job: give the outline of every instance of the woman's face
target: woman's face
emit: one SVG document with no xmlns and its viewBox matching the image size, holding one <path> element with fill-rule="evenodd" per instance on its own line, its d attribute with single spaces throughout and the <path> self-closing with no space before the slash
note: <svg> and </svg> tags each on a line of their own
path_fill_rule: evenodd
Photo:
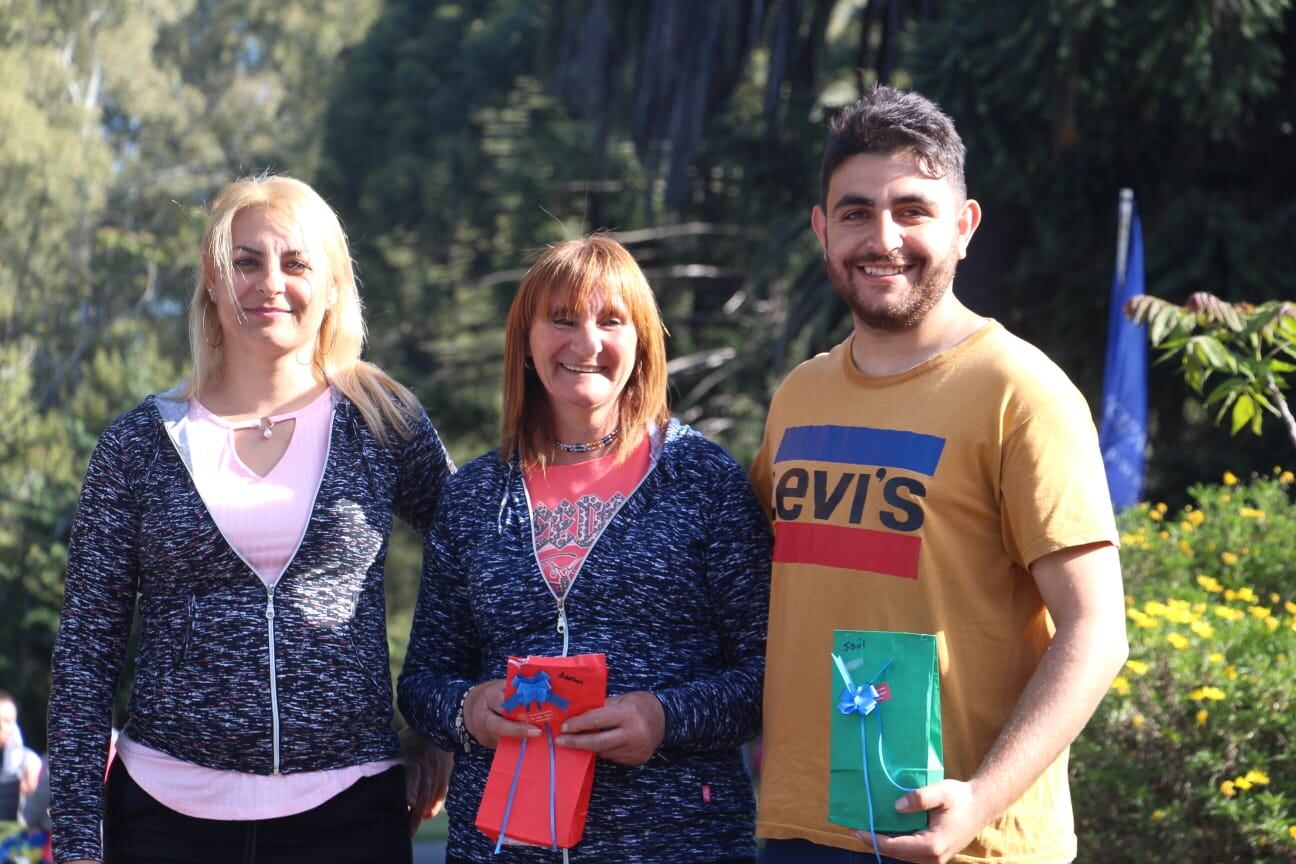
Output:
<svg viewBox="0 0 1296 864">
<path fill-rule="evenodd" d="M 601 425 L 605 419 L 615 420 L 615 408 L 635 366 L 638 339 L 635 327 L 623 304 L 600 289 L 592 297 L 587 307 L 581 310 L 554 308 L 536 318 L 529 331 L 529 355 L 558 420 L 571 424 Z"/>
<path fill-rule="evenodd" d="M 264 206 L 239 211 L 231 224 L 233 297 L 219 285 L 210 288 L 227 351 L 242 351 L 270 359 L 293 355 L 310 359 L 327 305 L 326 264 L 321 255 L 311 252 L 298 227 L 286 216 Z"/>
</svg>

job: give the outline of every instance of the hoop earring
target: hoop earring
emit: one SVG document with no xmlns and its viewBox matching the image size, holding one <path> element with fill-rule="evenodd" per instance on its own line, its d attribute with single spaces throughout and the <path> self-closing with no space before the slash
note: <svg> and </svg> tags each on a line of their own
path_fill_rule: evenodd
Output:
<svg viewBox="0 0 1296 864">
<path fill-rule="evenodd" d="M 223 330 L 221 333 L 220 341 L 213 342 L 208 338 L 207 317 L 208 305 L 204 305 L 202 310 L 201 323 L 201 329 L 204 343 L 213 348 L 217 348 L 223 345 Z"/>
</svg>

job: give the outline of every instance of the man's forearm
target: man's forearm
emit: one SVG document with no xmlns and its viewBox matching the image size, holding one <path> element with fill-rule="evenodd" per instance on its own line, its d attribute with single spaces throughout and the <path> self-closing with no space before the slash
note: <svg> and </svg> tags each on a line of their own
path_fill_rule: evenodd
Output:
<svg viewBox="0 0 1296 864">
<path fill-rule="evenodd" d="M 1123 600 L 1116 549 L 1105 547 L 1073 556 L 1041 561 L 1035 575 L 1058 627 L 1049 646 L 995 742 L 970 781 L 978 804 L 990 820 L 1004 813 L 1081 732 L 1127 657 Z"/>
</svg>

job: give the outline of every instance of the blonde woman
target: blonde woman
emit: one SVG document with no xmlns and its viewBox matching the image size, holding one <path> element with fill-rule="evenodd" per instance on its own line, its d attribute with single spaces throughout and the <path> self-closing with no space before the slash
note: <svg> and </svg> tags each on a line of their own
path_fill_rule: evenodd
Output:
<svg viewBox="0 0 1296 864">
<path fill-rule="evenodd" d="M 90 462 L 72 530 L 62 618 L 55 650 L 49 721 L 55 861 L 278 862 L 409 861 L 409 818 L 399 737 L 393 732 L 382 576 L 393 513 L 423 533 L 453 465 L 415 396 L 361 356 L 365 327 L 346 239 L 336 214 L 309 185 L 283 176 L 239 180 L 222 190 L 212 208 L 189 318 L 193 371 L 188 382 L 125 413 L 104 432 Z M 106 783 L 103 778 L 116 687 L 136 611 L 142 627 L 127 718 Z M 423 761 L 422 811 L 443 762 Z"/>
<path fill-rule="evenodd" d="M 721 448 L 669 416 L 664 329 L 651 288 L 631 255 L 611 237 L 597 236 L 554 244 L 530 268 L 511 307 L 505 334 L 502 447 L 474 460 L 450 480 L 425 546 L 424 575 L 399 691 L 401 710 L 415 728 L 457 753 L 450 792 L 447 862 L 554 862 L 564 860 L 547 848 L 506 845 L 501 854 L 473 824 L 494 750 L 501 736 L 531 736 L 540 730 L 501 717 L 508 656 L 604 653 L 608 668 L 608 704 L 566 722 L 556 743 L 598 754 L 583 840 L 570 850 L 570 861 L 670 864 L 753 861 L 755 804 L 739 746 L 760 729 L 770 545 L 768 526 L 742 469 Z"/>
</svg>

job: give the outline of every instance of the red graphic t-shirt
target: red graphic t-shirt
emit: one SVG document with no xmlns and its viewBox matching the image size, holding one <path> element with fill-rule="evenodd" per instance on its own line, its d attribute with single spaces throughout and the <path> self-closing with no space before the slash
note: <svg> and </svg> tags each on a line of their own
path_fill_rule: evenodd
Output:
<svg viewBox="0 0 1296 864">
<path fill-rule="evenodd" d="M 536 553 L 543 575 L 556 597 L 565 596 L 591 547 L 649 470 L 651 459 L 649 438 L 646 434 L 641 443 L 623 463 L 614 466 L 612 454 L 578 464 L 550 467 L 544 472 L 527 470 L 525 479 L 532 509 L 531 517 Z"/>
</svg>

